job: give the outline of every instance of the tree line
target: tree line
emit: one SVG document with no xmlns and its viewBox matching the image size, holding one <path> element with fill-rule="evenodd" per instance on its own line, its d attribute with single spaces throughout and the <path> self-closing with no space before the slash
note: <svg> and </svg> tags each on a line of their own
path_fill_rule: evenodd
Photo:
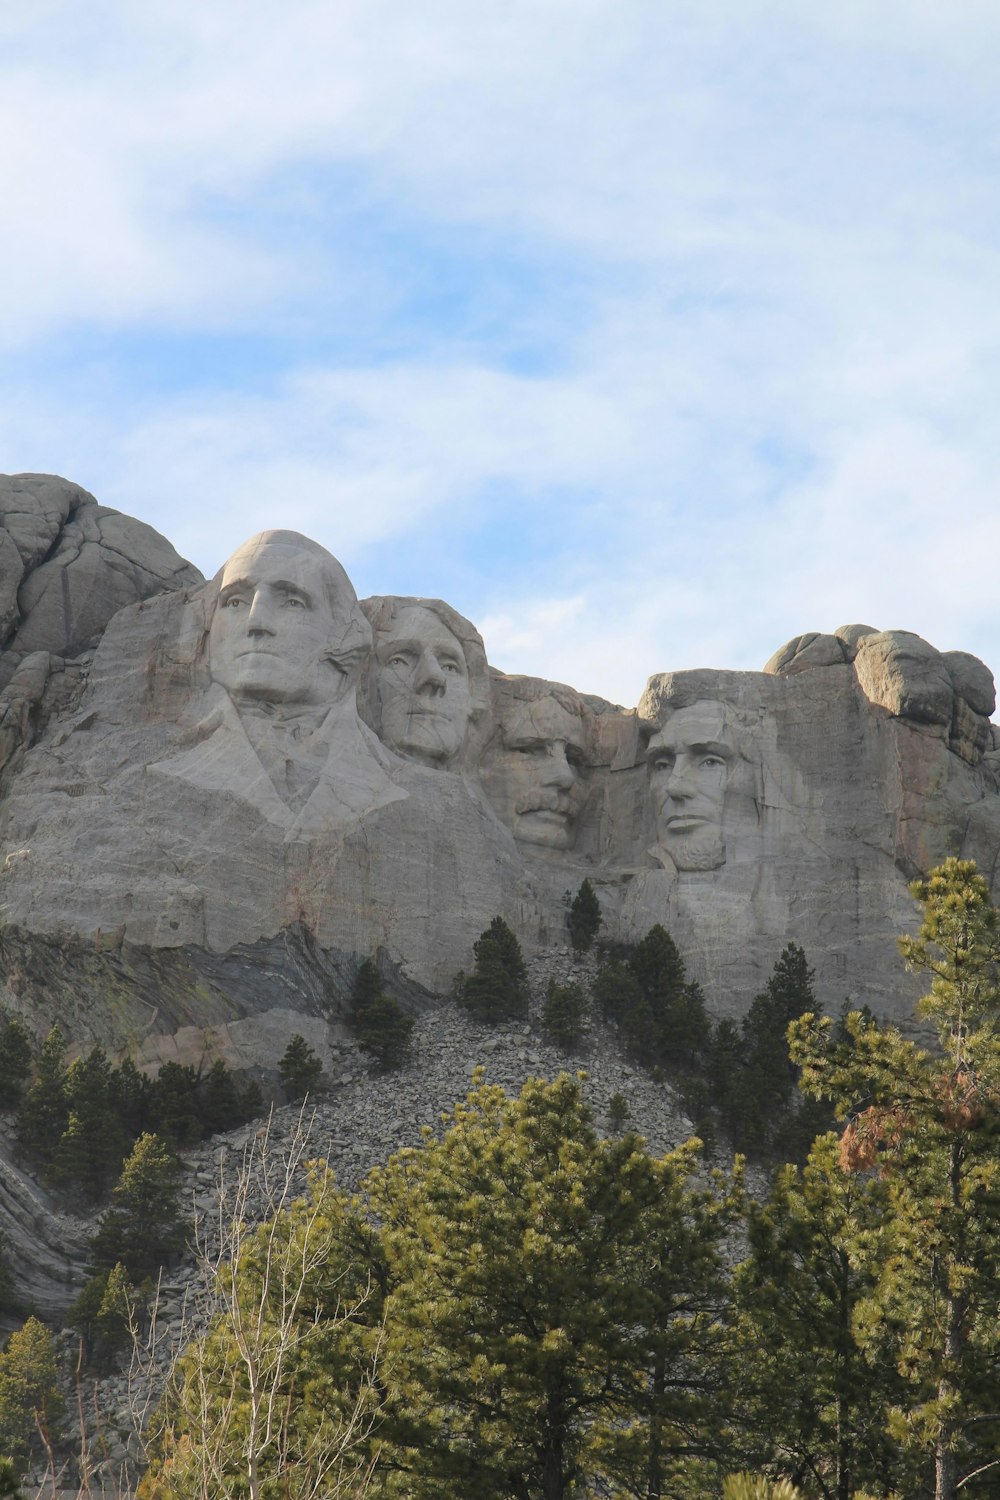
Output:
<svg viewBox="0 0 1000 1500">
<path fill-rule="evenodd" d="M 479 1078 L 438 1131 L 371 1171 L 354 1195 L 341 1190 L 322 1161 L 312 1164 L 307 1190 L 241 1239 L 223 1273 L 230 1278 L 220 1314 L 179 1363 L 157 1422 L 140 1500 L 396 1497 L 400 1500 L 719 1500 L 752 1500 L 985 1500 L 999 1491 L 1000 1454 L 1000 919 L 973 864 L 952 859 L 912 889 L 923 910 L 919 932 L 901 943 L 906 964 L 930 980 L 917 1017 L 934 1038 L 925 1046 L 860 1010 L 832 1019 L 811 1008 L 790 1016 L 781 1083 L 836 1126 L 817 1135 L 801 1164 L 781 1165 L 764 1195 L 747 1193 L 739 1158 L 728 1172 L 707 1169 L 697 1140 L 655 1157 L 633 1131 L 602 1132 L 587 1103 L 585 1075 L 529 1080 L 515 1099 Z M 654 1024 L 688 984 L 659 934 L 642 955 L 618 956 Z M 753 1022 L 765 1036 L 812 982 L 802 954 L 785 949 Z M 517 956 L 495 923 L 471 995 L 496 994 L 498 953 Z M 686 1049 L 710 1058 L 715 1030 Z M 0 1412 L 9 1369 L 0 1355 Z"/>
</svg>

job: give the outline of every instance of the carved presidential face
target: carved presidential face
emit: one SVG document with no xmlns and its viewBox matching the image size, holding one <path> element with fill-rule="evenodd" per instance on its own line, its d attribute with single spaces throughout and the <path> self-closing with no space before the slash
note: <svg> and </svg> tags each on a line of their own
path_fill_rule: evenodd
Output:
<svg viewBox="0 0 1000 1500">
<path fill-rule="evenodd" d="M 462 644 L 433 610 L 418 605 L 400 609 L 386 630 L 378 630 L 375 645 L 375 685 L 380 733 L 384 742 L 399 753 L 435 766 L 445 766 L 456 760 L 465 742 L 471 707 L 469 672 Z"/>
<path fill-rule="evenodd" d="M 723 816 L 731 765 L 736 749 L 727 725 L 724 705 L 708 700 L 677 710 L 650 741 L 647 756 L 658 839 L 679 870 L 709 870 L 724 863 Z"/>
<path fill-rule="evenodd" d="M 587 763 L 585 726 L 580 716 L 565 709 L 555 697 L 545 696 L 534 701 L 514 703 L 503 717 L 499 747 L 493 751 L 486 775 L 488 789 L 519 842 L 560 850 L 570 848 L 575 841 L 578 821 L 587 797 L 585 773 Z"/>
<path fill-rule="evenodd" d="M 328 565 L 319 549 L 314 552 L 282 540 L 269 540 L 266 535 L 246 543 L 229 559 L 221 575 L 220 590 L 210 630 L 211 677 L 228 690 L 234 700 L 258 700 L 274 703 L 313 704 L 332 703 L 343 694 L 349 679 L 330 657 L 344 629 L 335 619 L 331 601 L 342 583 L 331 557 Z"/>
</svg>

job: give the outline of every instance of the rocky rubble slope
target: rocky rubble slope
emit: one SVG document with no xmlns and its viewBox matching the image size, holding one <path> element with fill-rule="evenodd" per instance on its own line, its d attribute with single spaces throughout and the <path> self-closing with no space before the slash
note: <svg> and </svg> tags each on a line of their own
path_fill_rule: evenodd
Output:
<svg viewBox="0 0 1000 1500">
<path fill-rule="evenodd" d="M 304 1117 L 310 1135 L 307 1155 L 327 1158 L 342 1186 L 355 1188 L 368 1170 L 401 1147 L 419 1143 L 424 1126 L 440 1130 L 454 1103 L 468 1093 L 474 1068 L 483 1066 L 486 1080 L 516 1094 L 528 1076 L 554 1077 L 560 1070 L 587 1071 L 586 1093 L 600 1129 L 605 1127 L 610 1099 L 619 1091 L 629 1101 L 630 1126 L 643 1132 L 652 1151 L 662 1152 L 688 1138 L 693 1130 L 669 1086 L 656 1083 L 621 1057 L 612 1033 L 598 1023 L 576 1049 L 567 1053 L 544 1040 L 538 1028 L 537 1011 L 547 976 L 588 978 L 592 963 L 579 964 L 568 951 L 558 951 L 532 963 L 533 1020 L 487 1028 L 447 1003 L 416 1018 L 411 1062 L 396 1074 L 373 1074 L 363 1054 L 349 1042 L 336 1049 L 327 1090 L 301 1110 L 296 1104 L 277 1108 L 272 1118 L 217 1137 L 186 1154 L 185 1196 L 194 1222 L 210 1226 L 217 1204 L 221 1179 L 234 1180 L 249 1144 L 263 1131 L 269 1132 L 271 1150 L 279 1157 L 288 1149 Z M 26 1252 L 34 1242 L 45 1246 L 45 1308 L 65 1307 L 82 1282 L 85 1271 L 84 1243 L 90 1227 L 84 1220 L 51 1212 L 51 1200 L 34 1188 L 38 1221 L 16 1237 L 15 1248 Z M 122 1373 L 103 1378 L 87 1396 L 87 1408 L 102 1413 L 102 1426 L 111 1434 L 100 1472 L 110 1485 L 127 1456 L 136 1452 L 133 1414 L 147 1397 L 146 1384 Z M 192 1309 L 200 1302 L 201 1278 L 193 1254 L 164 1272 L 158 1303 L 159 1369 L 190 1327 Z M 250 1216 L 266 1211 L 263 1193 L 250 1191 Z M 0 1151 L 0 1182 L 8 1165 Z M 67 1361 L 75 1341 L 66 1334 Z M 61 1238 L 64 1254 L 55 1253 Z"/>
</svg>

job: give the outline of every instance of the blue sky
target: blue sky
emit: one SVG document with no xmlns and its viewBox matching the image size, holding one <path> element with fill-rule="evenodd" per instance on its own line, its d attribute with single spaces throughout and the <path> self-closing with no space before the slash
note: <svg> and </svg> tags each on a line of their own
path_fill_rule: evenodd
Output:
<svg viewBox="0 0 1000 1500">
<path fill-rule="evenodd" d="M 917 630 L 940 647 L 972 650 L 999 669 L 997 560 L 1000 556 L 1000 11 L 993 0 L 886 0 L 832 5 L 661 0 L 222 0 L 35 0 L 0 7 L 0 470 L 58 472 L 156 526 L 207 573 L 256 528 L 288 525 L 323 541 L 344 563 L 358 591 L 442 595 L 481 626 L 492 662 L 634 703 L 649 673 L 699 665 L 755 669 L 790 636 L 854 621 Z"/>
</svg>

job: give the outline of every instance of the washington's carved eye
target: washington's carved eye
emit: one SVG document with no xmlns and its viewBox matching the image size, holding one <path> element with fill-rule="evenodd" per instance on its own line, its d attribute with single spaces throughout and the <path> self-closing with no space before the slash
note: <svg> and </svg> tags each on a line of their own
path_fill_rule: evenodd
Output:
<svg viewBox="0 0 1000 1500">
<path fill-rule="evenodd" d="M 450 660 L 439 661 L 440 670 L 453 675 L 461 675 L 461 668 L 457 662 Z"/>
<path fill-rule="evenodd" d="M 576 770 L 580 770 L 584 768 L 586 764 L 585 758 L 582 752 L 575 747 L 569 746 L 565 753 L 565 757 L 569 765 Z"/>
<path fill-rule="evenodd" d="M 304 600 L 295 596 L 288 596 L 285 601 L 285 606 L 289 608 L 300 609 L 304 609 L 307 607 Z"/>
<path fill-rule="evenodd" d="M 225 609 L 233 609 L 242 606 L 245 601 L 241 597 L 236 595 L 231 595 L 223 603 L 222 607 Z"/>
</svg>

